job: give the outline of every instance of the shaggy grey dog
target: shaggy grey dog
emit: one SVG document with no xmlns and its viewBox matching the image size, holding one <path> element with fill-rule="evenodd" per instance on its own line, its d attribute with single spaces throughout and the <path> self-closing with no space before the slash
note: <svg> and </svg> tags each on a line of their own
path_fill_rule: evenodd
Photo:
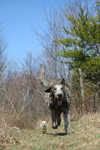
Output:
<svg viewBox="0 0 100 150">
<path fill-rule="evenodd" d="M 52 123 L 52 129 L 57 129 L 59 125 L 60 127 L 61 121 L 61 113 L 65 114 L 64 115 L 65 129 L 66 134 L 70 134 L 71 133 L 70 124 L 70 113 L 69 115 L 70 111 L 69 110 L 71 101 L 71 97 L 70 90 L 69 90 L 67 82 L 66 83 L 65 79 L 59 80 L 60 79 L 53 80 L 50 84 L 46 81 L 45 81 L 44 77 L 44 73 L 45 71 L 43 66 L 41 64 L 41 70 L 40 79 L 41 83 L 44 88 L 45 94 L 45 100 L 47 104 L 51 111 Z"/>
</svg>

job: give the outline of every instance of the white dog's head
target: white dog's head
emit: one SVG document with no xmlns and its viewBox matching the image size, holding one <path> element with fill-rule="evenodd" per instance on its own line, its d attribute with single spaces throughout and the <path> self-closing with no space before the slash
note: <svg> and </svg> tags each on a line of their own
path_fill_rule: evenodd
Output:
<svg viewBox="0 0 100 150">
<path fill-rule="evenodd" d="M 42 128 L 47 126 L 47 122 L 46 121 L 42 121 L 41 126 Z"/>
</svg>

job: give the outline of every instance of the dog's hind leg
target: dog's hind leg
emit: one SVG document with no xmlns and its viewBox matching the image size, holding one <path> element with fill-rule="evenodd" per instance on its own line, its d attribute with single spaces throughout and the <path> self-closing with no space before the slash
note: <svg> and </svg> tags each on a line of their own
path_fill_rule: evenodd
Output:
<svg viewBox="0 0 100 150">
<path fill-rule="evenodd" d="M 56 111 L 52 109 L 51 111 L 52 123 L 52 127 L 53 129 L 57 129 L 59 127 L 56 125 L 57 117 Z"/>
<path fill-rule="evenodd" d="M 64 117 L 65 125 L 65 130 L 66 134 L 71 134 L 70 123 L 70 114 L 69 113 L 71 112 L 68 111 L 64 113 Z"/>
</svg>

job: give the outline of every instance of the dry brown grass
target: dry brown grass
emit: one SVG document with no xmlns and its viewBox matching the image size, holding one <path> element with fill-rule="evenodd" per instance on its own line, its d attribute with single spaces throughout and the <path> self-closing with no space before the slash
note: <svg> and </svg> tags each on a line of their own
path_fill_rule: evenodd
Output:
<svg viewBox="0 0 100 150">
<path fill-rule="evenodd" d="M 100 126 L 100 114 L 98 113 L 94 113 L 92 114 L 83 115 L 80 119 L 79 122 L 80 123 L 86 126 L 87 127 L 93 128 L 91 127 L 99 128 Z"/>
</svg>

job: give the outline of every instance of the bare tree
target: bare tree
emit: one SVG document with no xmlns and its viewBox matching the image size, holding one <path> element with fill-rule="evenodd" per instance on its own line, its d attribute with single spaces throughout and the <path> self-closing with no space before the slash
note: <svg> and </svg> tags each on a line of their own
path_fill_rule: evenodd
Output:
<svg viewBox="0 0 100 150">
<path fill-rule="evenodd" d="M 5 43 L 2 35 L 2 31 L 0 29 L 0 77 L 5 70 L 6 64 L 6 56 L 5 51 L 7 47 L 7 43 Z"/>
<path fill-rule="evenodd" d="M 65 15 L 64 17 L 62 12 L 59 13 L 55 10 L 53 10 L 53 11 L 49 13 L 45 12 L 45 16 L 47 24 L 46 31 L 44 28 L 43 30 L 44 34 L 43 35 L 37 34 L 39 38 L 41 44 L 43 48 L 45 55 L 44 54 L 45 59 L 44 57 L 45 66 L 47 66 L 47 68 L 49 76 L 52 76 L 52 78 L 60 78 L 64 77 L 68 79 L 68 66 L 69 65 L 65 65 L 65 61 L 66 63 L 67 64 L 67 59 L 64 59 L 64 57 L 61 57 L 59 54 L 60 51 L 63 50 L 63 46 L 60 45 L 56 42 L 55 41 L 61 38 L 63 38 L 65 37 L 65 33 L 63 29 L 63 28 L 65 24 Z"/>
</svg>

